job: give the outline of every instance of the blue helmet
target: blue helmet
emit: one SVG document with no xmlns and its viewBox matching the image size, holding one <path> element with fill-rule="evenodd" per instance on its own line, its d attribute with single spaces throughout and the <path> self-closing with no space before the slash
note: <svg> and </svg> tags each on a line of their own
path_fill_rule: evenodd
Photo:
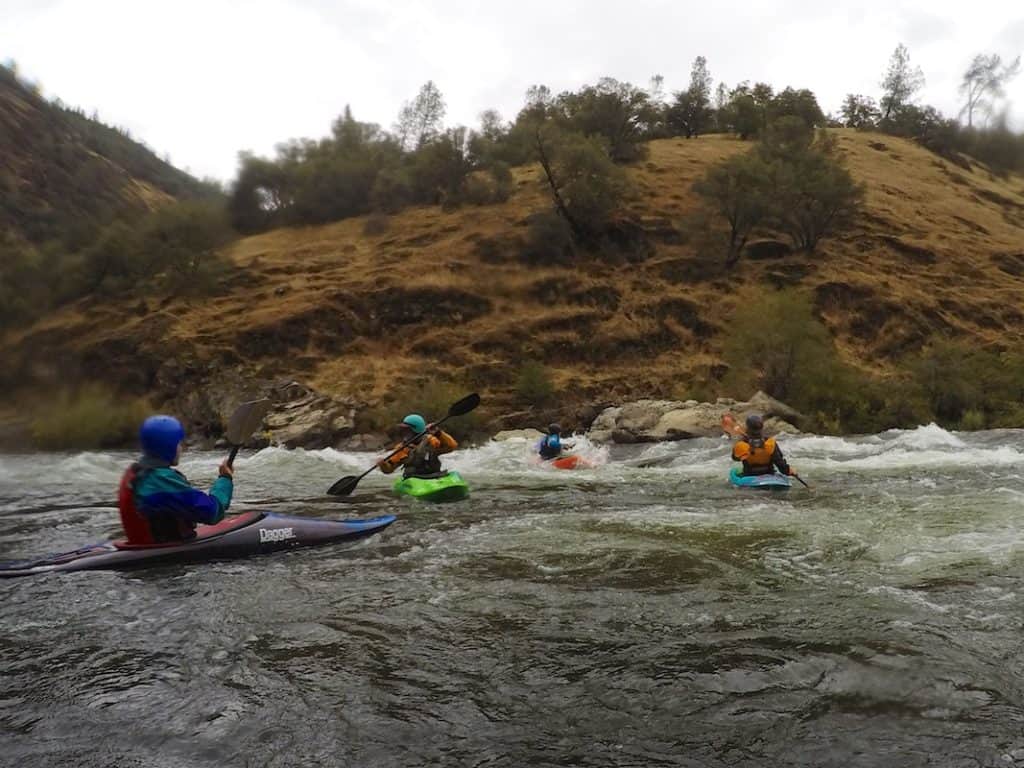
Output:
<svg viewBox="0 0 1024 768">
<path fill-rule="evenodd" d="M 426 431 L 426 421 L 420 414 L 409 414 L 403 418 L 402 423 L 403 424 L 409 427 L 417 434 L 421 434 Z"/>
<path fill-rule="evenodd" d="M 139 435 L 142 448 L 145 454 L 172 463 L 176 457 L 178 446 L 185 437 L 185 431 L 181 423 L 175 417 L 164 415 L 155 415 L 147 418 L 143 423 L 140 429 Z"/>
</svg>

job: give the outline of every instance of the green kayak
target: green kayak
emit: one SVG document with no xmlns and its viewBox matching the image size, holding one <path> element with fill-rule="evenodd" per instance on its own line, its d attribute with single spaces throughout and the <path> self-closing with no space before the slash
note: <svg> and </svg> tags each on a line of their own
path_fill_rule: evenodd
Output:
<svg viewBox="0 0 1024 768">
<path fill-rule="evenodd" d="M 450 471 L 431 477 L 411 477 L 398 480 L 394 485 L 394 491 L 401 495 L 405 495 L 433 502 L 447 502 L 456 501 L 466 498 L 469 494 L 469 488 L 457 471 Z"/>
</svg>

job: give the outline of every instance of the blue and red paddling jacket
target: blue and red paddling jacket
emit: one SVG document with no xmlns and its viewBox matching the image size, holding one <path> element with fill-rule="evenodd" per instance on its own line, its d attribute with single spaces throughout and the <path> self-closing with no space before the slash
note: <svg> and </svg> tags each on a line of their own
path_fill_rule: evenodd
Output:
<svg viewBox="0 0 1024 768">
<path fill-rule="evenodd" d="M 222 520 L 230 505 L 233 489 L 232 478 L 219 477 L 207 493 L 193 487 L 182 474 L 164 462 L 160 462 L 147 456 L 131 466 L 123 475 L 119 489 L 118 504 L 122 523 L 128 542 L 132 544 L 152 544 L 187 540 L 194 537 L 197 523 L 214 524 Z"/>
</svg>

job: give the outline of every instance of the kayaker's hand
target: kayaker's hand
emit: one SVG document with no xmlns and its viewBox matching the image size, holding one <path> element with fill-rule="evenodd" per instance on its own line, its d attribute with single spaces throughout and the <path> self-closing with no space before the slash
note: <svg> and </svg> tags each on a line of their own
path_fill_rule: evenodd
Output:
<svg viewBox="0 0 1024 768">
<path fill-rule="evenodd" d="M 219 467 L 218 473 L 220 477 L 226 477 L 233 480 L 233 469 L 228 463 L 226 459 Z"/>
<path fill-rule="evenodd" d="M 425 432 L 432 435 L 437 435 L 440 430 L 436 424 L 432 423 L 426 426 Z"/>
<path fill-rule="evenodd" d="M 797 472 L 791 467 L 788 472 L 787 474 L 794 477 L 797 476 Z"/>
</svg>

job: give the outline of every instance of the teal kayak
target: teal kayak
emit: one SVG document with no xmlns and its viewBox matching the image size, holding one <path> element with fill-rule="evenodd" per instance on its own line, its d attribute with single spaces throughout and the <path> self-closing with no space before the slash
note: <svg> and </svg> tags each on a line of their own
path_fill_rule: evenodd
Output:
<svg viewBox="0 0 1024 768">
<path fill-rule="evenodd" d="M 739 468 L 734 467 L 730 470 L 729 479 L 732 485 L 739 487 L 766 490 L 783 490 L 791 488 L 792 482 L 788 476 L 777 473 L 761 475 L 741 475 Z"/>
<path fill-rule="evenodd" d="M 469 494 L 469 487 L 457 471 L 449 471 L 433 477 L 411 477 L 398 480 L 394 485 L 394 491 L 400 495 L 405 495 L 433 502 L 447 502 L 456 501 L 466 498 Z"/>
</svg>

